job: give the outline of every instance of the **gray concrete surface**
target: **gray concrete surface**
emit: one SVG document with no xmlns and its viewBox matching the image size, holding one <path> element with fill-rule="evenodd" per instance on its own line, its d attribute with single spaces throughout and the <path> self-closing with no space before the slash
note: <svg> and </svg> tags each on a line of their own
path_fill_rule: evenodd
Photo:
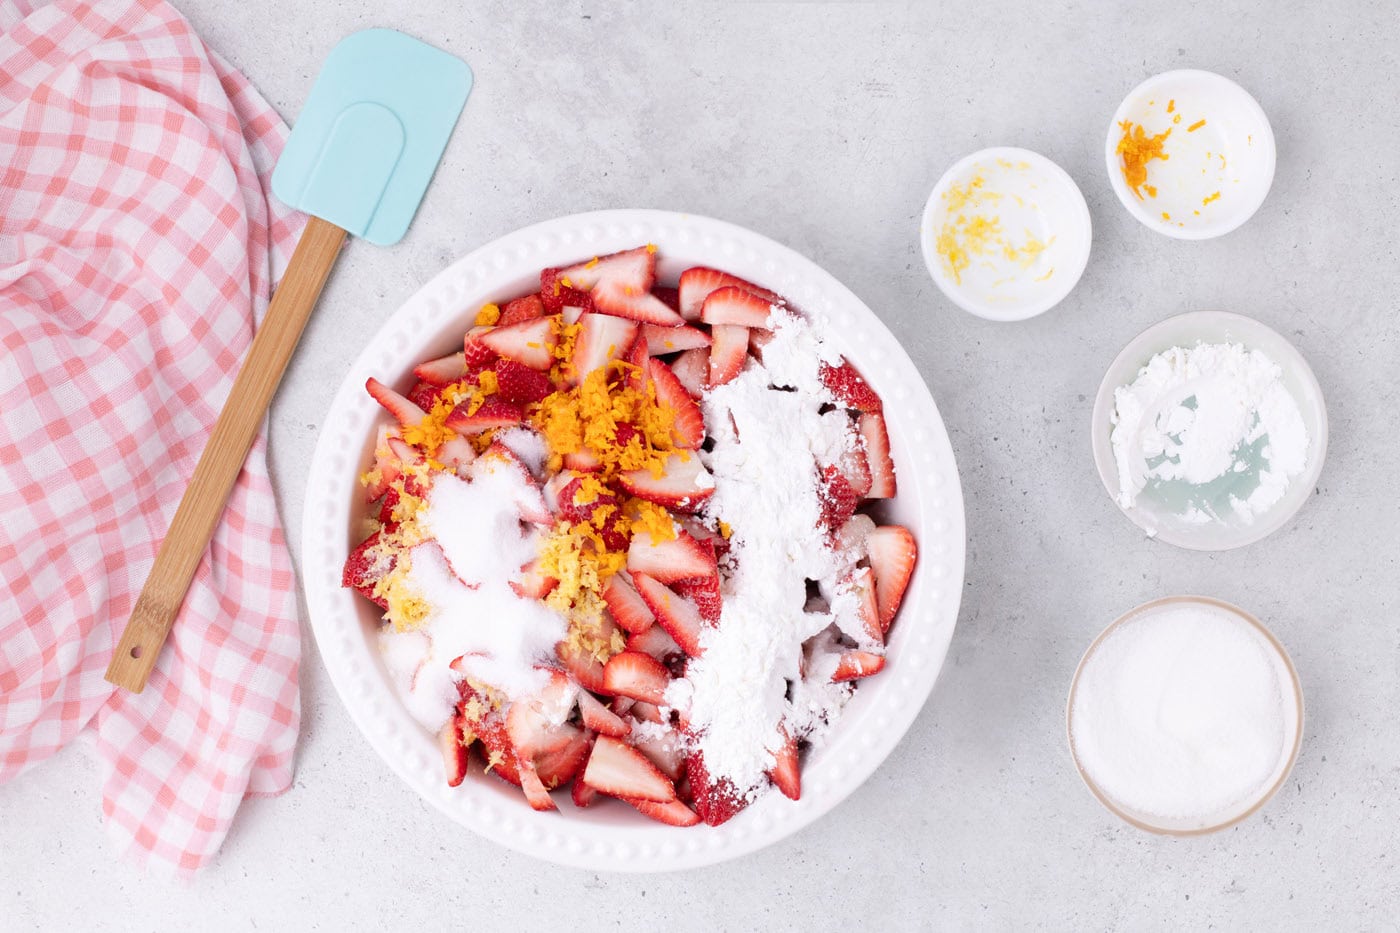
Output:
<svg viewBox="0 0 1400 933">
<path fill-rule="evenodd" d="M 289 119 L 294 117 L 323 56 L 345 32 L 375 24 L 400 27 L 467 57 L 479 83 L 409 238 L 389 251 L 356 242 L 344 257 L 274 406 L 271 459 L 291 539 L 297 542 L 305 473 L 323 413 L 348 362 L 385 315 L 454 257 L 516 227 L 559 214 L 619 205 L 688 209 L 748 225 L 815 258 L 866 300 L 905 343 L 940 403 L 959 459 L 968 507 L 969 559 L 963 614 L 939 685 L 902 746 L 845 805 L 789 841 L 737 862 L 680 876 L 640 877 L 560 869 L 491 846 L 450 823 L 400 785 L 348 722 L 307 635 L 304 732 L 294 790 L 277 799 L 248 801 L 217 862 L 188 887 L 146 881 L 105 849 L 93 765 L 73 748 L 0 791 L 0 929 L 593 929 L 1274 928 L 1386 928 L 1400 915 L 1400 753 L 1397 601 L 1396 386 L 1400 121 L 1395 109 L 1397 9 L 1387 2 L 1281 5 L 1201 2 L 1143 4 L 823 3 L 390 2 L 185 0 L 180 4 L 211 44 L 238 65 Z M 1291 650 L 1308 694 L 1307 734 L 1292 780 L 1259 817 L 1217 836 L 1190 840 L 1152 838 L 1116 822 L 1081 786 L 1066 751 L 1061 715 L 1071 672 L 1094 633 L 1122 611 L 1150 597 L 1194 591 L 1233 600 L 1264 618 Z M 1102 493 L 1089 453 L 1088 414 L 1099 376 L 1122 345 L 1153 321 L 1196 307 L 1250 314 L 1293 337 L 1324 385 L 1332 420 L 1330 457 L 1316 494 L 1291 527 L 1238 553 L 1196 555 L 1145 540 Z M 1094 218 L 1094 251 L 1081 285 L 1059 309 L 1029 323 L 997 326 L 960 313 L 932 287 L 916 250 L 917 215 L 934 180 L 959 155 L 997 143 L 1029 146 L 1060 162 L 1081 185 Z M 1133 221 L 1110 192 L 1101 155 L 1107 124 L 1122 95 L 1147 75 L 1185 65 L 1220 71 L 1258 97 L 1278 134 L 1278 175 L 1266 204 L 1244 228 L 1214 243 L 1171 242 Z"/>
</svg>

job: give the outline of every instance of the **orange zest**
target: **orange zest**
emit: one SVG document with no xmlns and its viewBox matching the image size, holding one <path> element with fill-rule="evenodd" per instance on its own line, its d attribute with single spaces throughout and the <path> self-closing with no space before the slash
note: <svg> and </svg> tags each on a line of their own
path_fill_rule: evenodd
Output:
<svg viewBox="0 0 1400 933">
<path fill-rule="evenodd" d="M 1142 199 L 1140 188 L 1145 185 L 1148 175 L 1148 162 L 1154 159 L 1168 160 L 1169 155 L 1163 151 L 1164 144 L 1171 132 L 1170 128 L 1157 135 L 1149 136 L 1141 125 L 1125 120 L 1120 125 L 1123 134 L 1115 150 L 1122 159 L 1122 170 L 1125 181 L 1138 199 Z"/>
</svg>

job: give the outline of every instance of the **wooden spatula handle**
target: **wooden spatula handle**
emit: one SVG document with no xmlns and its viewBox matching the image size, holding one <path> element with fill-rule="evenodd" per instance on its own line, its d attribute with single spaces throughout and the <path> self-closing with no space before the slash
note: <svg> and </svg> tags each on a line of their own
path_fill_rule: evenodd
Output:
<svg viewBox="0 0 1400 933">
<path fill-rule="evenodd" d="M 288 362 L 332 268 L 347 231 L 313 216 L 307 225 L 228 396 L 121 637 L 105 675 L 109 682 L 137 693 L 142 691 L 175 619 Z"/>
</svg>

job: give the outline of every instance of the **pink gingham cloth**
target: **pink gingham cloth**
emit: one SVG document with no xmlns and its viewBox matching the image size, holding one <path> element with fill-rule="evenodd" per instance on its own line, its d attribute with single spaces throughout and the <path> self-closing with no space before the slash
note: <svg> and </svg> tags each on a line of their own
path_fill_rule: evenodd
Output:
<svg viewBox="0 0 1400 933">
<path fill-rule="evenodd" d="M 299 216 L 270 200 L 268 179 L 287 132 L 276 114 L 243 77 L 210 52 L 177 12 L 161 0 L 0 1 L 0 737 L 0 782 L 15 779 L 88 728 L 95 732 L 105 822 L 116 847 L 167 873 L 189 874 L 213 857 L 245 795 L 279 793 L 289 787 L 299 720 L 299 637 L 293 575 L 267 472 L 264 437 L 256 442 L 148 686 L 140 696 L 114 689 L 102 676 L 130 611 L 301 226 Z"/>
</svg>

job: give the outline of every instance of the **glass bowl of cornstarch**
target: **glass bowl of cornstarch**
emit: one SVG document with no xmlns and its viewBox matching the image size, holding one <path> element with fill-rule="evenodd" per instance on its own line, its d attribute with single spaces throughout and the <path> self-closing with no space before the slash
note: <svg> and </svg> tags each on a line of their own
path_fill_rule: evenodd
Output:
<svg viewBox="0 0 1400 933">
<path fill-rule="evenodd" d="M 1152 326 L 1128 344 L 1109 367 L 1099 389 L 1093 413 L 1092 438 L 1094 458 L 1104 487 L 1122 511 L 1150 536 L 1181 547 L 1198 550 L 1225 550 L 1256 542 L 1289 522 L 1315 489 L 1327 451 L 1327 417 L 1321 389 L 1307 361 L 1287 339 L 1255 319 L 1219 311 L 1197 311 L 1173 317 Z"/>
<path fill-rule="evenodd" d="M 1297 674 L 1284 648 L 1262 623 L 1239 608 L 1209 597 L 1175 596 L 1147 602 L 1114 621 L 1088 648 L 1075 674 L 1066 707 L 1070 751 L 1084 783 L 1105 807 L 1136 828 L 1171 835 L 1198 835 L 1230 827 L 1258 811 L 1284 783 L 1299 751 L 1303 725 L 1303 697 Z"/>
</svg>

